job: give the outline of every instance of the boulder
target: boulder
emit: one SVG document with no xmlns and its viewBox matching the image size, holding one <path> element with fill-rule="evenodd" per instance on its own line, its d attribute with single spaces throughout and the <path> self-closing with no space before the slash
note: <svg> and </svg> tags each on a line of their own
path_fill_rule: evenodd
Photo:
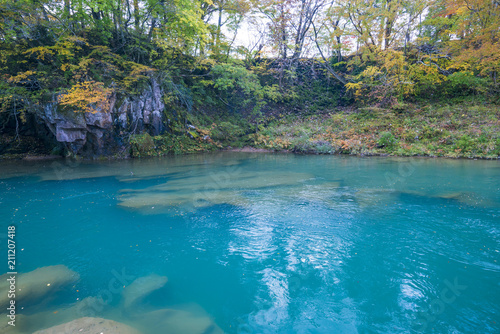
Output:
<svg viewBox="0 0 500 334">
<path fill-rule="evenodd" d="M 149 313 L 141 314 L 138 321 L 145 328 L 147 328 L 147 333 L 178 334 L 222 334 L 224 333 L 203 310 L 198 310 L 160 309 Z"/>
<path fill-rule="evenodd" d="M 30 305 L 43 299 L 53 294 L 63 287 L 72 283 L 79 279 L 79 274 L 69 269 L 63 265 L 56 265 L 39 268 L 30 272 L 16 275 L 16 289 L 15 298 L 17 306 Z M 3 311 L 10 301 L 7 291 L 9 290 L 10 286 L 8 279 L 11 275 L 5 274 L 0 277 L 0 306 Z"/>
<path fill-rule="evenodd" d="M 122 299 L 123 297 L 122 306 L 126 310 L 135 305 L 139 302 L 145 297 L 152 293 L 152 292 L 161 288 L 167 283 L 167 277 L 154 274 L 147 276 L 138 278 L 134 281 L 122 291 Z"/>
<path fill-rule="evenodd" d="M 222 173 L 215 178 L 213 174 L 200 172 L 199 174 L 191 173 L 189 179 L 174 176 L 165 183 L 156 185 L 141 189 L 132 190 L 127 192 L 122 190 L 118 205 L 124 207 L 140 211 L 144 214 L 156 214 L 163 213 L 170 208 L 182 206 L 184 210 L 190 211 L 197 208 L 220 204 L 226 204 L 242 206 L 248 202 L 247 198 L 242 194 L 241 189 L 268 189 L 274 187 L 288 190 L 294 187 L 302 187 L 306 181 L 313 178 L 313 174 L 303 173 L 267 171 L 244 171 L 235 169 L 226 173 Z"/>
<path fill-rule="evenodd" d="M 83 317 L 105 316 L 104 310 L 105 302 L 102 298 L 92 297 L 88 297 L 84 299 L 66 307 L 63 307 L 55 309 L 46 310 L 36 313 L 27 315 L 21 314 L 16 315 L 16 324 L 15 328 L 22 333 L 31 333 L 42 328 L 47 328 L 55 326 Z M 0 327 L 0 333 L 12 333 L 6 331 L 7 327 L 4 329 Z"/>
<path fill-rule="evenodd" d="M 83 317 L 64 324 L 34 332 L 33 334 L 69 334 L 73 333 L 84 334 L 97 334 L 101 333 L 112 334 L 140 334 L 140 332 L 130 326 L 110 320 L 99 318 Z"/>
</svg>

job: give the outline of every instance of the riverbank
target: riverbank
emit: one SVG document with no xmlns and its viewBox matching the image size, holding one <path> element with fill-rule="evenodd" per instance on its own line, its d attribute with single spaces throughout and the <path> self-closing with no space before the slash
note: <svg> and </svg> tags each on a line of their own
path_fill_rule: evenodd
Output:
<svg viewBox="0 0 500 334">
<path fill-rule="evenodd" d="M 451 105 L 445 104 L 407 104 L 385 109 L 372 107 L 366 108 L 341 108 L 313 113 L 296 113 L 276 112 L 270 113 L 255 122 L 250 122 L 229 114 L 224 122 L 210 121 L 205 123 L 194 120 L 195 130 L 191 130 L 184 136 L 165 136 L 151 137 L 147 135 L 137 137 L 134 143 L 147 142 L 146 146 L 135 145 L 135 156 L 193 153 L 214 150 L 281 152 L 289 152 L 307 154 L 342 154 L 366 156 L 410 156 L 497 159 L 500 155 L 500 105 L 463 102 Z"/>
<path fill-rule="evenodd" d="M 461 158 L 482 158 L 497 159 L 500 154 L 500 107 L 496 105 L 459 104 L 461 105 L 406 105 L 401 108 L 386 109 L 370 108 L 338 112 L 331 112 L 303 117 L 291 116 L 273 120 L 252 137 L 255 147 L 276 150 L 288 150 L 301 153 L 368 155 L 417 156 Z"/>
<path fill-rule="evenodd" d="M 342 154 L 366 156 L 412 156 L 497 159 L 500 155 L 500 106 L 491 104 L 468 103 L 450 104 L 407 104 L 393 108 L 334 109 L 312 114 L 300 113 L 273 112 L 253 121 L 232 115 L 222 118 L 213 119 L 209 116 L 191 118 L 193 125 L 189 125 L 184 133 L 151 136 L 147 133 L 139 135 L 130 135 L 129 148 L 120 155 L 99 158 L 119 158 L 161 156 L 172 154 L 186 154 L 222 150 L 245 152 L 289 152 L 305 154 Z M 8 144 L 13 148 L 0 155 L 0 159 L 41 159 L 54 157 L 54 150 L 40 143 L 31 137 L 11 138 L 3 136 L 2 145 Z"/>
</svg>

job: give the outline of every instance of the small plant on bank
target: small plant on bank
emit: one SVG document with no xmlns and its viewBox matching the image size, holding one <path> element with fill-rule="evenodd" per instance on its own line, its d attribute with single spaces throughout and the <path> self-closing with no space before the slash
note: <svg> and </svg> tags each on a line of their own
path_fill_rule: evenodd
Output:
<svg viewBox="0 0 500 334">
<path fill-rule="evenodd" d="M 468 157 L 472 157 L 476 155 L 478 153 L 479 149 L 477 144 L 477 140 L 468 135 L 462 135 L 456 142 L 454 148 L 457 151 Z"/>
<path fill-rule="evenodd" d="M 331 154 L 335 151 L 331 144 L 327 141 L 315 141 L 314 143 L 316 147 L 316 152 L 319 154 Z"/>
<path fill-rule="evenodd" d="M 397 142 L 397 140 L 391 132 L 383 132 L 380 137 L 378 141 L 378 145 L 381 147 L 388 148 L 394 148 Z"/>
<path fill-rule="evenodd" d="M 391 107 L 392 110 L 397 113 L 402 113 L 408 111 L 409 107 L 409 105 L 405 103 L 401 102 L 394 103 Z"/>
<path fill-rule="evenodd" d="M 147 133 L 137 135 L 131 135 L 130 140 L 131 156 L 136 157 L 142 157 L 154 155 L 155 151 L 155 146 L 153 138 Z"/>
</svg>

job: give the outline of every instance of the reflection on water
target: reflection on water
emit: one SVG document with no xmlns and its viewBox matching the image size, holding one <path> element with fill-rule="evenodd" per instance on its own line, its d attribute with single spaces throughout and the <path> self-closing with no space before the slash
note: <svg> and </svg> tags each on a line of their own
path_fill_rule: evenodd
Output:
<svg viewBox="0 0 500 334">
<path fill-rule="evenodd" d="M 500 165 L 493 161 L 303 156 L 272 154 L 218 153 L 203 155 L 95 163 L 59 161 L 0 164 L 0 214 L 2 221 L 0 236 L 6 246 L 7 225 L 16 225 L 18 287 L 16 327 L 0 322 L 1 333 L 76 333 L 83 330 L 112 333 L 364 333 L 368 332 L 389 333 L 414 332 L 494 333 L 499 331 L 500 233 Z M 6 277 L 2 277 L 0 304 L 4 310 L 8 304 Z"/>
</svg>

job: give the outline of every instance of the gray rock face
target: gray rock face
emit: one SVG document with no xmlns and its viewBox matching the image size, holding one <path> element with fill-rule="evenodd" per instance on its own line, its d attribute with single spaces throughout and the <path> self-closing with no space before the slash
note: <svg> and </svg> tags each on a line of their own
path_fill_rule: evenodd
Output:
<svg viewBox="0 0 500 334">
<path fill-rule="evenodd" d="M 64 324 L 35 332 L 34 334 L 67 334 L 71 333 L 92 334 L 104 333 L 109 334 L 140 334 L 140 332 L 130 326 L 110 320 L 99 318 L 83 317 Z"/>
<path fill-rule="evenodd" d="M 78 152 L 86 143 L 86 139 L 87 131 L 85 119 L 83 115 L 74 113 L 68 114 L 58 112 L 56 103 L 51 103 L 46 105 L 45 106 L 41 118 L 50 131 L 56 138 L 57 141 L 66 144 L 67 148 L 74 152 Z"/>
<path fill-rule="evenodd" d="M 165 108 L 163 101 L 163 91 L 157 82 L 152 80 L 149 87 L 138 96 L 130 96 L 118 101 L 115 95 L 111 97 L 109 110 L 104 110 L 93 113 L 75 113 L 71 111 L 61 111 L 56 103 L 50 103 L 45 106 L 40 118 L 57 140 L 73 153 L 86 156 L 109 155 L 123 150 L 126 144 L 123 139 L 121 134 L 147 132 L 154 136 L 163 133 L 165 129 L 163 125 L 163 112 Z"/>
<path fill-rule="evenodd" d="M 152 81 L 150 88 L 144 91 L 139 97 L 131 98 L 126 98 L 116 110 L 119 125 L 123 128 L 126 128 L 127 122 L 134 129 L 141 131 L 147 130 L 153 136 L 161 134 L 164 130 L 163 125 L 163 119 L 162 115 L 165 108 L 162 98 L 163 96 L 163 92 L 156 81 Z"/>
</svg>

